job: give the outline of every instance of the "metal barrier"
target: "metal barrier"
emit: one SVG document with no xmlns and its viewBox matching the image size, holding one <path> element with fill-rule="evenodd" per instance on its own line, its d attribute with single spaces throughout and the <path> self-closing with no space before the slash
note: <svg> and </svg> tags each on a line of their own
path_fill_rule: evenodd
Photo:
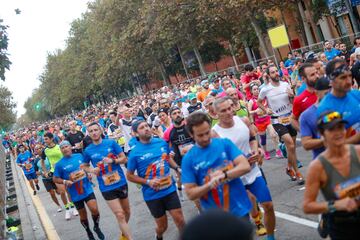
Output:
<svg viewBox="0 0 360 240">
<path fill-rule="evenodd" d="M 5 239 L 6 231 L 6 208 L 5 210 L 6 202 L 6 175 L 6 170 L 5 172 L 6 166 L 6 160 L 5 151 L 2 145 L 0 145 L 0 239 Z"/>
</svg>

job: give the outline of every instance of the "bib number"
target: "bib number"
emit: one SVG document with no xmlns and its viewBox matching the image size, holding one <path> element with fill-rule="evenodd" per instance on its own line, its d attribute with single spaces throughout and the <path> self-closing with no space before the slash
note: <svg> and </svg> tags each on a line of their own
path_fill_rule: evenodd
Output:
<svg viewBox="0 0 360 240">
<path fill-rule="evenodd" d="M 188 144 L 179 145 L 178 147 L 180 152 L 181 157 L 182 156 L 186 154 L 193 146 L 193 145 L 192 143 L 188 143 Z"/>
<path fill-rule="evenodd" d="M 160 185 L 159 190 L 162 190 L 167 188 L 171 186 L 172 182 L 171 176 L 167 176 L 167 177 L 160 178 Z"/>
<path fill-rule="evenodd" d="M 83 172 L 85 171 L 81 169 L 81 170 L 76 171 L 71 173 L 70 176 L 71 181 L 76 182 L 77 182 L 85 178 L 86 176 L 85 172 Z"/>
<path fill-rule="evenodd" d="M 112 172 L 111 172 L 104 175 L 102 175 L 102 180 L 103 178 L 104 184 L 105 186 L 109 186 L 115 184 L 119 182 L 121 178 L 118 172 L 116 171 Z"/>
<path fill-rule="evenodd" d="M 338 184 L 334 187 L 334 191 L 337 197 L 340 199 L 347 197 L 354 198 L 360 200 L 360 176 L 353 178 L 342 183 Z"/>
<path fill-rule="evenodd" d="M 32 164 L 30 163 L 25 163 L 25 168 L 28 172 L 32 167 Z"/>
<path fill-rule="evenodd" d="M 289 125 L 291 121 L 290 116 L 285 116 L 287 117 L 280 117 L 278 118 L 279 122 L 280 123 L 284 125 Z"/>
</svg>

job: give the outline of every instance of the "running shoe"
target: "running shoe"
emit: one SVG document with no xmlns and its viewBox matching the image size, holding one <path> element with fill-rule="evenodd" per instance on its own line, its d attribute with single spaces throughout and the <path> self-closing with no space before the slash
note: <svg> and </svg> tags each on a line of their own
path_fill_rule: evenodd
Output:
<svg viewBox="0 0 360 240">
<path fill-rule="evenodd" d="M 301 173 L 299 172 L 296 173 L 296 174 L 298 185 L 302 185 L 306 182 L 305 181 Z"/>
<path fill-rule="evenodd" d="M 88 237 L 89 240 L 96 240 L 96 239 L 93 234 L 94 233 L 91 232 L 87 233 Z"/>
<path fill-rule="evenodd" d="M 104 240 L 105 239 L 105 235 L 104 235 L 99 227 L 94 227 L 93 230 L 97 235 L 100 240 Z"/>
<path fill-rule="evenodd" d="M 62 208 L 60 206 L 57 210 L 58 214 L 60 212 L 62 212 Z"/>
<path fill-rule="evenodd" d="M 73 207 L 70 209 L 73 216 L 78 216 L 79 214 L 76 208 Z"/>
<path fill-rule="evenodd" d="M 262 223 L 258 224 L 256 226 L 256 235 L 258 236 L 262 236 L 267 234 L 265 227 Z"/>
<path fill-rule="evenodd" d="M 284 158 L 287 158 L 287 152 L 286 147 L 284 143 L 280 143 L 278 146 L 281 151 L 282 154 Z"/>
<path fill-rule="evenodd" d="M 71 218 L 71 213 L 69 209 L 66 209 L 65 214 L 65 218 L 66 220 L 70 220 Z"/>
<path fill-rule="evenodd" d="M 267 150 L 265 153 L 265 160 L 270 160 L 271 158 L 270 154 Z"/>
<path fill-rule="evenodd" d="M 298 168 L 302 168 L 303 166 L 303 165 L 298 159 L 297 162 L 297 166 Z"/>
<path fill-rule="evenodd" d="M 36 183 L 36 188 L 39 192 L 40 188 L 38 184 L 37 185 Z"/>
<path fill-rule="evenodd" d="M 276 157 L 279 158 L 283 158 L 283 157 L 282 153 L 280 149 L 279 148 L 276 152 Z"/>
<path fill-rule="evenodd" d="M 297 178 L 293 169 L 286 168 L 286 174 L 290 177 L 292 181 L 296 181 Z"/>
<path fill-rule="evenodd" d="M 119 239 L 120 240 L 129 240 L 123 235 L 121 235 Z"/>
</svg>

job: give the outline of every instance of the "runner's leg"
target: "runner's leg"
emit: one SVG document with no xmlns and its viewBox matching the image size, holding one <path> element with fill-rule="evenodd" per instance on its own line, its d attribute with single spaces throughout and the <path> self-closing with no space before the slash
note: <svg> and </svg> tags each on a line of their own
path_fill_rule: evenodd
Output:
<svg viewBox="0 0 360 240">
<path fill-rule="evenodd" d="M 157 218 L 155 218 L 156 226 L 156 234 L 158 239 L 162 239 L 162 237 L 164 233 L 167 230 L 168 224 L 167 218 L 166 214 L 161 217 Z"/>
<path fill-rule="evenodd" d="M 288 157 L 288 168 L 292 168 L 295 172 L 298 172 L 298 170 L 296 162 L 296 147 L 294 142 L 292 138 L 288 132 L 281 137 L 285 144 L 287 149 Z"/>
<path fill-rule="evenodd" d="M 127 239 L 131 240 L 132 238 L 129 225 L 127 223 L 124 210 L 122 208 L 119 199 L 115 199 L 111 200 L 107 200 L 107 203 L 110 208 L 114 214 L 117 219 L 120 229 L 122 233 Z"/>
<path fill-rule="evenodd" d="M 175 209 L 169 210 L 169 212 L 173 219 L 179 231 L 183 231 L 182 230 L 185 225 L 185 222 L 182 210 L 181 208 L 177 208 L 179 209 Z"/>
<path fill-rule="evenodd" d="M 129 222 L 130 216 L 130 212 L 131 214 L 130 210 L 129 199 L 127 198 L 123 199 L 120 199 L 120 203 L 125 215 L 126 222 Z"/>
<path fill-rule="evenodd" d="M 59 207 L 60 207 L 60 205 L 55 193 L 54 189 L 50 189 L 48 192 L 50 195 L 54 203 Z"/>
</svg>

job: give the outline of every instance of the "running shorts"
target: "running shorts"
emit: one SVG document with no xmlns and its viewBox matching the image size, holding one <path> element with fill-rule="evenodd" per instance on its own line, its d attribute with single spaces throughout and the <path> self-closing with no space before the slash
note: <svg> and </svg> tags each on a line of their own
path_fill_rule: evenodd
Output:
<svg viewBox="0 0 360 240">
<path fill-rule="evenodd" d="M 126 184 L 116 189 L 105 192 L 102 192 L 104 199 L 108 201 L 116 199 L 126 199 L 128 196 L 128 185 Z"/>
<path fill-rule="evenodd" d="M 43 178 L 42 180 L 46 190 L 48 192 L 53 189 L 55 190 L 57 189 L 56 185 L 51 178 Z"/>
<path fill-rule="evenodd" d="M 271 121 L 269 117 L 268 120 L 258 123 L 255 122 L 255 126 L 257 127 L 258 131 L 259 132 L 261 133 L 266 131 L 268 125 L 271 124 Z"/>
<path fill-rule="evenodd" d="M 293 128 L 291 124 L 287 125 L 282 125 L 284 124 L 275 123 L 277 124 L 273 124 L 273 126 L 275 130 L 280 138 L 284 135 L 286 134 L 290 134 L 293 138 L 294 137 L 297 135 L 297 131 Z"/>
<path fill-rule="evenodd" d="M 95 194 L 93 193 L 89 194 L 88 196 L 81 200 L 74 202 L 73 203 L 75 206 L 77 210 L 83 209 L 85 207 L 85 203 L 86 203 L 91 200 L 96 200 Z"/>
<path fill-rule="evenodd" d="M 37 179 L 37 176 L 35 172 L 29 174 L 25 174 L 25 176 L 27 179 L 28 180 L 32 180 Z"/>
<path fill-rule="evenodd" d="M 246 185 L 245 184 L 245 188 L 251 192 L 253 194 L 254 194 L 257 199 L 258 202 L 261 203 L 268 202 L 272 201 L 272 200 L 269 189 L 263 177 L 261 176 L 259 177 L 257 177 L 255 181 L 253 183 Z"/>
<path fill-rule="evenodd" d="M 152 216 L 155 218 L 159 218 L 165 215 L 167 210 L 179 209 L 181 206 L 179 198 L 176 191 L 173 192 L 161 198 L 148 201 L 146 201 L 146 203 L 150 211 Z"/>
</svg>

